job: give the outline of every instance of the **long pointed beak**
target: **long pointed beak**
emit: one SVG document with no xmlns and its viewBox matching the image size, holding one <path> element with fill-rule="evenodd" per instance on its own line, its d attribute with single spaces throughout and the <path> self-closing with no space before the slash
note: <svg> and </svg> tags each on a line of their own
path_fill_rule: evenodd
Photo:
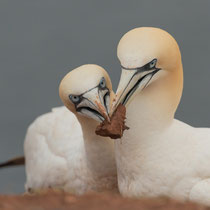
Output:
<svg viewBox="0 0 210 210">
<path fill-rule="evenodd" d="M 126 70 L 122 68 L 122 71 L 120 80 L 117 91 L 116 92 L 116 96 L 115 100 L 112 105 L 111 111 L 111 115 L 112 114 L 120 103 L 126 106 L 129 104 L 137 93 L 137 88 L 139 92 L 145 88 L 153 76 L 157 71 L 154 70 L 142 72 L 138 72 L 138 70 Z"/>
<path fill-rule="evenodd" d="M 87 92 L 83 95 L 83 99 L 82 101 L 77 107 L 77 109 L 81 110 L 79 112 L 83 114 L 100 122 L 104 121 L 105 119 L 109 121 L 110 121 L 107 106 L 109 106 L 109 95 L 105 94 L 97 87 Z"/>
</svg>

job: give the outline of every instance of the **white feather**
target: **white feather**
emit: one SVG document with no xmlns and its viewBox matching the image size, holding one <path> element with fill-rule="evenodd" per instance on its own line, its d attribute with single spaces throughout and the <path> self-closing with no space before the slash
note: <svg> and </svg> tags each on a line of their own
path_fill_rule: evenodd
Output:
<svg viewBox="0 0 210 210">
<path fill-rule="evenodd" d="M 115 189 L 117 184 L 116 177 L 116 172 L 113 148 L 113 143 L 110 139 L 101 138 L 92 134 L 84 139 L 80 124 L 74 114 L 69 111 L 66 107 L 53 108 L 52 112 L 39 116 L 30 126 L 28 129 L 25 140 L 24 149 L 26 161 L 26 174 L 27 178 L 26 185 L 25 184 L 26 190 L 37 190 L 50 187 L 55 188 L 61 188 L 67 191 L 79 194 L 92 190 L 98 191 Z"/>
</svg>

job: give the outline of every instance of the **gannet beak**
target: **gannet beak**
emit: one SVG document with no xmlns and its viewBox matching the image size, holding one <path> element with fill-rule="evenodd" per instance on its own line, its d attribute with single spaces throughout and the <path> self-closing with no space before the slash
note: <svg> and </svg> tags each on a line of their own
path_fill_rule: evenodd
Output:
<svg viewBox="0 0 210 210">
<path fill-rule="evenodd" d="M 109 114 L 109 91 L 108 89 L 102 90 L 100 88 L 96 87 L 92 89 L 84 93 L 82 96 L 81 102 L 76 106 L 76 111 L 86 116 L 94 119 L 97 121 L 101 122 L 105 120 L 111 121 L 110 120 L 108 112 Z"/>
<path fill-rule="evenodd" d="M 138 68 L 129 69 L 127 68 L 122 67 L 122 71 L 120 80 L 116 94 L 115 102 L 112 104 L 111 113 L 112 114 L 120 103 L 124 105 L 125 106 L 127 106 L 131 100 L 135 95 L 136 93 L 137 88 L 138 90 L 138 92 L 143 90 L 148 84 L 152 78 L 160 69 L 157 68 L 149 70 L 150 71 L 139 71 Z"/>
</svg>

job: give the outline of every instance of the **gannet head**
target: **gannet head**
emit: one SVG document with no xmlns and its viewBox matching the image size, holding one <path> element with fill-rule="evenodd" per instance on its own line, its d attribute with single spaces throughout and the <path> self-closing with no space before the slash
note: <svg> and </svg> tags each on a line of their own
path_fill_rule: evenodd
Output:
<svg viewBox="0 0 210 210">
<path fill-rule="evenodd" d="M 126 33 L 121 39 L 118 45 L 117 54 L 121 64 L 122 71 L 120 80 L 116 95 L 115 103 L 113 104 L 112 113 L 119 103 L 126 105 L 131 102 L 135 95 L 139 94 L 142 90 L 143 93 L 154 81 L 158 80 L 165 84 L 164 79 L 166 75 L 172 75 L 177 78 L 175 82 L 177 83 L 180 82 L 179 86 L 181 87 L 180 90 L 182 90 L 182 69 L 178 71 L 182 67 L 180 51 L 178 45 L 175 40 L 170 34 L 165 31 L 158 28 L 146 27 L 140 27 L 132 30 Z M 178 78 L 180 79 L 178 82 Z"/>
<path fill-rule="evenodd" d="M 78 114 L 94 119 L 100 122 L 105 119 L 109 119 L 110 100 L 111 100 L 113 96 L 112 87 L 111 81 L 106 71 L 101 67 L 97 65 L 91 64 L 86 64 L 88 65 L 83 65 L 73 70 L 66 75 L 62 80 L 59 87 L 59 94 L 61 99 L 66 107 L 71 111 L 77 115 Z"/>
</svg>

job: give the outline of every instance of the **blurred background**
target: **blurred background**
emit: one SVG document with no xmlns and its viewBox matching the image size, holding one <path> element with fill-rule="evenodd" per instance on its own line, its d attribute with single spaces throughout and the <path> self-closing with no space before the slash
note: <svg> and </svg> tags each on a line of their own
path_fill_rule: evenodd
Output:
<svg viewBox="0 0 210 210">
<path fill-rule="evenodd" d="M 92 0 L 35 0 L 0 0 L 0 161 L 4 161 L 14 156 L 23 154 L 23 144 L 26 130 L 28 126 L 37 116 L 50 111 L 54 107 L 62 105 L 58 95 L 58 85 L 63 76 L 72 69 L 86 63 L 95 63 L 104 67 L 108 72 L 112 80 L 115 91 L 120 75 L 120 66 L 116 54 L 116 48 L 121 36 L 134 27 L 149 26 L 159 27 L 166 30 L 173 35 L 180 45 L 184 68 L 184 91 L 181 103 L 176 114 L 177 118 L 195 126 L 210 127 L 210 40 L 210 0 L 176 0 L 172 1 L 164 0 L 124 0 L 116 1 L 108 0 L 104 1 Z M 17 167 L 0 170 L 0 193 L 19 193 L 24 191 L 25 174 L 24 167 Z"/>
</svg>

